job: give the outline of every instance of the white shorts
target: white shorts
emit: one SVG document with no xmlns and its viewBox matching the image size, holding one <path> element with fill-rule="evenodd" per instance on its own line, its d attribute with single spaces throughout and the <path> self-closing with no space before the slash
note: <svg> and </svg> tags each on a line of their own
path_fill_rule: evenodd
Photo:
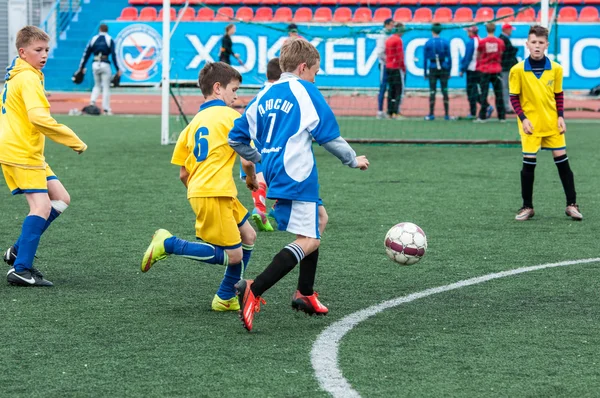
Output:
<svg viewBox="0 0 600 398">
<path fill-rule="evenodd" d="M 275 218 L 278 225 L 278 230 L 282 231 L 286 231 L 294 234 L 312 238 L 320 239 L 319 226 L 319 214 L 318 207 L 323 203 L 286 200 L 278 199 L 274 207 Z"/>
</svg>

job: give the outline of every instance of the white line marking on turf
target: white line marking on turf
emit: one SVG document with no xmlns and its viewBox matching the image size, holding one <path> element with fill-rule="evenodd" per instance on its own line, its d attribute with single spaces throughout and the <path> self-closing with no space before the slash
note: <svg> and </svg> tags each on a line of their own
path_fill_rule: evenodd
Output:
<svg viewBox="0 0 600 398">
<path fill-rule="evenodd" d="M 486 275 L 465 280 L 443 286 L 432 288 L 419 292 L 389 300 L 354 313 L 349 315 L 327 327 L 318 337 L 314 343 L 311 353 L 311 361 L 317 379 L 322 389 L 329 393 L 334 397 L 360 397 L 360 395 L 343 376 L 341 371 L 338 367 L 338 350 L 341 339 L 352 329 L 361 322 L 387 309 L 394 307 L 436 294 L 486 282 L 492 280 L 523 273 L 556 267 L 588 263 L 599 262 L 600 258 L 585 259 L 552 263 L 520 268 Z"/>
</svg>

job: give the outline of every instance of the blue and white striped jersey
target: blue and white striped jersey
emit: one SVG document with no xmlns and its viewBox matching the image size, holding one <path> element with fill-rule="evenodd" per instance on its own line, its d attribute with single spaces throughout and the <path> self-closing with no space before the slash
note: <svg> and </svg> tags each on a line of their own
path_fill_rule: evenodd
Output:
<svg viewBox="0 0 600 398">
<path fill-rule="evenodd" d="M 312 138 L 321 145 L 340 137 L 340 129 L 333 113 L 323 96 L 314 84 L 300 79 L 291 73 L 283 73 L 278 81 L 262 89 L 248 106 L 242 117 L 236 120 L 233 128 L 229 134 L 229 141 L 249 145 L 252 139 L 262 158 L 261 162 L 264 176 L 268 186 L 268 198 L 315 202 L 319 201 L 319 189 L 317 168 L 312 148 Z"/>
</svg>

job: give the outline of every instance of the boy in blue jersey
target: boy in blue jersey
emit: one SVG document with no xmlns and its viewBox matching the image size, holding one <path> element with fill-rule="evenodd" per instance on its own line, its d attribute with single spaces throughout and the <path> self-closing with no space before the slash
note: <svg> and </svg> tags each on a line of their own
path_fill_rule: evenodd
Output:
<svg viewBox="0 0 600 398">
<path fill-rule="evenodd" d="M 432 38 L 426 42 L 424 52 L 424 78 L 429 80 L 430 89 L 429 104 L 429 115 L 424 119 L 430 121 L 435 119 L 434 113 L 437 82 L 439 80 L 443 97 L 445 116 L 445 120 L 451 120 L 449 112 L 448 82 L 452 65 L 449 42 L 445 39 L 439 37 L 443 27 L 438 23 L 434 23 L 432 27 Z"/>
<path fill-rule="evenodd" d="M 213 298 L 212 307 L 213 311 L 227 311 L 238 310 L 239 306 L 234 286 L 241 278 L 250 258 L 256 237 L 256 233 L 248 221 L 249 213 L 239 201 L 233 175 L 236 154 L 228 144 L 227 135 L 240 114 L 231 107 L 237 98 L 237 91 L 243 78 L 234 68 L 222 62 L 206 64 L 200 73 L 199 84 L 205 100 L 198 113 L 180 135 L 175 147 L 171 163 L 180 166 L 180 178 L 187 189 L 187 197 L 196 216 L 196 236 L 203 242 L 190 242 L 180 239 L 163 229 L 157 230 L 142 260 L 141 270 L 146 273 L 155 262 L 163 259 L 172 254 L 179 255 L 198 261 L 226 266 L 225 274 L 219 289 Z M 255 170 L 253 163 L 244 163 L 248 188 L 257 189 Z"/>
<path fill-rule="evenodd" d="M 13 195 L 24 194 L 29 206 L 29 213 L 23 222 L 21 233 L 16 243 L 4 253 L 3 259 L 11 268 L 7 275 L 7 283 L 18 286 L 53 286 L 33 264 L 34 258 L 42 235 L 56 218 L 60 216 L 70 205 L 70 195 L 46 162 L 44 154 L 45 138 L 49 138 L 72 149 L 81 155 L 88 147 L 68 126 L 57 123 L 50 114 L 50 105 L 44 92 L 44 75 L 42 71 L 48 59 L 50 37 L 42 30 L 34 26 L 26 26 L 17 32 L 16 43 L 18 55 L 7 70 L 0 102 L 0 164 L 7 186 Z"/>
<path fill-rule="evenodd" d="M 368 169 L 369 163 L 365 156 L 358 156 L 341 136 L 335 116 L 322 95 L 313 83 L 319 69 L 320 55 L 314 46 L 304 39 L 289 39 L 281 46 L 280 63 L 283 73 L 278 81 L 260 91 L 241 117 L 235 123 L 229 135 L 229 143 L 240 156 L 254 163 L 261 163 L 266 181 L 269 187 L 268 198 L 277 200 L 275 207 L 275 216 L 279 229 L 295 234 L 297 239 L 288 245 L 275 256 L 269 266 L 254 280 L 242 280 L 236 286 L 241 309 L 240 317 L 244 326 L 248 331 L 252 330 L 254 313 L 259 311 L 263 293 L 276 283 L 300 263 L 300 271 L 297 290 L 292 299 L 292 307 L 309 314 L 325 315 L 329 311 L 318 299 L 313 289 L 317 265 L 321 234 L 327 224 L 327 214 L 319 196 L 318 176 L 312 146 L 313 139 L 341 160 L 343 164 L 363 170 Z M 256 144 L 256 149 L 250 145 L 251 140 Z"/>
</svg>

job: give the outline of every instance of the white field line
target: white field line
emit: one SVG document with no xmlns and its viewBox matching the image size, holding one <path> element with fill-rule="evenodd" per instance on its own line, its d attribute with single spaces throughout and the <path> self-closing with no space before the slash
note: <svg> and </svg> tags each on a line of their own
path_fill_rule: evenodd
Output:
<svg viewBox="0 0 600 398">
<path fill-rule="evenodd" d="M 520 268 L 482 276 L 460 281 L 455 283 L 426 290 L 386 301 L 351 314 L 327 327 L 317 338 L 313 345 L 311 353 L 311 360 L 314 371 L 321 388 L 335 397 L 345 398 L 360 397 L 358 393 L 343 376 L 338 366 L 338 357 L 339 343 L 346 334 L 361 322 L 387 309 L 394 307 L 436 294 L 466 287 L 501 278 L 544 269 L 572 265 L 599 262 L 600 258 L 585 259 L 552 263 Z"/>
</svg>

